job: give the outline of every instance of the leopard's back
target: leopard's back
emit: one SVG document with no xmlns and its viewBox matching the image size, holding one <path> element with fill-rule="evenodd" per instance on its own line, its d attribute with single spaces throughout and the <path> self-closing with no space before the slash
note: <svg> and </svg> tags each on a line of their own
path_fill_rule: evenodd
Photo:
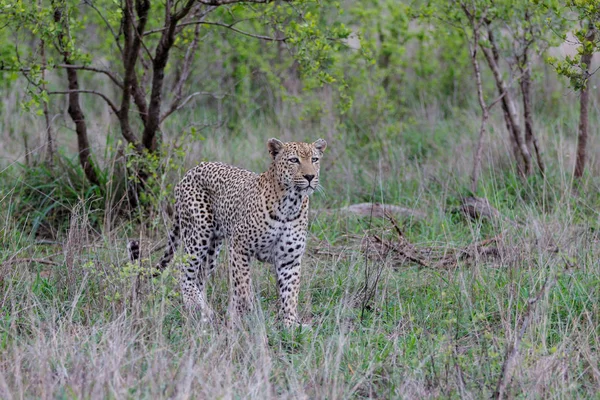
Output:
<svg viewBox="0 0 600 400">
<path fill-rule="evenodd" d="M 183 179 L 177 186 L 175 191 L 178 213 L 184 212 L 198 214 L 206 212 L 206 207 L 226 235 L 234 229 L 249 212 L 258 211 L 260 191 L 258 185 L 259 174 L 220 162 L 204 162 L 187 172 Z M 197 215 L 198 218 L 204 215 Z"/>
</svg>

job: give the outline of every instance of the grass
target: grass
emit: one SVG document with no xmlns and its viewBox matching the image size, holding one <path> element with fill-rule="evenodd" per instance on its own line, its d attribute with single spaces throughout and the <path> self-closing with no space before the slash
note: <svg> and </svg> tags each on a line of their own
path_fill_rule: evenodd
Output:
<svg viewBox="0 0 600 400">
<path fill-rule="evenodd" d="M 367 142 L 358 142 L 354 135 L 328 137 L 322 131 L 310 132 L 311 141 L 322 135 L 329 141 L 321 178 L 325 191 L 314 195 L 312 209 L 336 209 L 351 203 L 367 201 L 395 204 L 425 212 L 426 218 L 399 219 L 405 237 L 417 247 L 445 255 L 485 239 L 498 237 L 499 257 L 460 259 L 450 268 L 426 268 L 399 259 L 393 254 L 370 258 L 364 243 L 372 234 L 394 242 L 398 237 L 388 220 L 320 212 L 311 222 L 308 250 L 304 258 L 300 313 L 313 328 L 300 331 L 283 331 L 274 323 L 277 301 L 276 283 L 269 267 L 257 262 L 252 266 L 256 308 L 239 330 L 222 321 L 208 326 L 183 310 L 173 270 L 155 279 L 147 275 L 148 259 L 141 267 L 127 263 L 125 245 L 129 236 L 141 237 L 150 246 L 163 243 L 169 220 L 162 215 L 160 204 L 171 196 L 171 186 L 185 169 L 203 159 L 221 160 L 258 171 L 267 167 L 266 138 L 279 135 L 278 129 L 248 124 L 244 135 L 206 137 L 181 151 L 171 150 L 162 162 L 173 161 L 175 168 L 157 180 L 151 210 L 142 224 L 114 211 L 123 189 L 119 185 L 106 197 L 80 184 L 73 165 L 51 171 L 35 168 L 25 172 L 15 166 L 4 169 L 0 192 L 1 241 L 0 268 L 0 398 L 412 398 L 482 398 L 492 396 L 504 375 L 507 397 L 546 398 L 590 398 L 597 396 L 600 380 L 598 348 L 600 331 L 600 230 L 597 159 L 593 161 L 577 195 L 572 192 L 570 178 L 574 139 L 560 124 L 565 117 L 539 122 L 549 174 L 523 181 L 512 170 L 501 119 L 492 120 L 478 196 L 486 197 L 504 218 L 496 221 L 471 221 L 453 211 L 468 192 L 473 138 L 463 131 L 476 132 L 477 120 L 462 112 L 443 120 L 420 118 L 417 109 L 415 121 L 399 134 L 383 129 Z M 220 316 L 225 317 L 228 291 L 225 253 L 209 287 L 209 299 Z M 519 342 L 510 373 L 503 372 L 503 365 L 514 343 Z M 49 241 L 39 238 L 44 222 L 55 228 Z M 105 182 L 114 176 L 109 157 L 100 163 L 106 166 Z M 590 145 L 590 154 L 597 154 L 597 144 Z M 371 294 L 365 302 L 365 281 Z M 441 115 L 424 109 L 426 115 Z"/>
</svg>

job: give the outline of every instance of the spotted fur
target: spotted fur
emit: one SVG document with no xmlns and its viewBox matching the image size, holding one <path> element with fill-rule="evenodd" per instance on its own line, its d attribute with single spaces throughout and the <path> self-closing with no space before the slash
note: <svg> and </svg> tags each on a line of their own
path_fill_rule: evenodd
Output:
<svg viewBox="0 0 600 400">
<path fill-rule="evenodd" d="M 286 327 L 298 324 L 297 306 L 300 280 L 300 262 L 305 249 L 308 218 L 309 198 L 319 183 L 319 163 L 327 144 L 322 138 L 311 144 L 294 142 L 284 143 L 276 139 L 269 139 L 267 146 L 272 158 L 270 168 L 260 175 L 222 163 L 214 162 L 202 163 L 189 171 L 175 189 L 176 200 L 174 225 L 169 237 L 168 248 L 159 265 L 164 268 L 170 261 L 181 240 L 187 255 L 180 282 L 184 303 L 188 308 L 199 309 L 205 318 L 211 319 L 213 313 L 206 299 L 205 286 L 206 280 L 216 267 L 218 254 L 225 238 L 228 242 L 230 275 L 232 287 L 231 312 L 239 316 L 248 311 L 252 303 L 250 272 L 249 265 L 252 257 L 275 265 L 280 301 L 280 315 Z"/>
</svg>

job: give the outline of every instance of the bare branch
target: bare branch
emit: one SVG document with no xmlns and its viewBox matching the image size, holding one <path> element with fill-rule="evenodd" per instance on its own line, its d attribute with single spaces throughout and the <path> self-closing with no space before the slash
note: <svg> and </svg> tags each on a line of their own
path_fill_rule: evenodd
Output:
<svg viewBox="0 0 600 400">
<path fill-rule="evenodd" d="M 54 67 L 62 68 L 82 70 L 96 72 L 104 74 L 108 76 L 119 88 L 123 89 L 123 84 L 115 75 L 112 71 L 107 70 L 99 68 L 80 65 L 62 64 L 58 64 Z"/>
<path fill-rule="evenodd" d="M 16 264 L 25 263 L 29 264 L 32 263 L 37 263 L 47 265 L 57 266 L 61 264 L 58 263 L 50 260 L 41 259 L 37 258 L 14 258 L 16 259 L 11 259 L 3 262 L 2 265 L 4 266 L 8 266 Z"/>
<path fill-rule="evenodd" d="M 137 74 L 134 72 L 132 83 L 132 95 L 143 123 L 145 125 L 147 121 L 148 110 L 147 109 L 147 105 L 144 92 L 138 81 Z M 142 58 L 140 56 L 140 61 Z"/>
<path fill-rule="evenodd" d="M 165 30 L 163 31 L 155 52 L 155 56 L 152 62 L 153 66 L 152 87 L 148 111 L 147 120 L 142 135 L 142 143 L 145 148 L 151 151 L 155 151 L 157 147 L 156 131 L 159 127 L 161 114 L 162 91 L 164 80 L 164 71 L 168 61 L 169 53 L 175 41 L 176 29 L 179 21 L 189 13 L 195 3 L 196 0 L 185 0 L 185 3 L 178 12 L 171 13 L 170 1 L 166 3 L 165 14 Z M 140 34 L 144 30 L 139 30 Z"/>
<path fill-rule="evenodd" d="M 201 3 L 207 5 L 219 6 L 223 5 L 240 3 L 242 2 L 247 3 L 266 4 L 271 2 L 274 0 L 197 0 Z M 291 0 L 286 0 L 289 1 Z"/>
<path fill-rule="evenodd" d="M 150 8 L 150 4 L 149 0 L 136 0 L 136 7 L 138 15 L 138 22 L 137 27 L 134 23 L 133 6 L 134 8 L 133 0 L 125 0 L 122 21 L 122 27 L 124 35 L 123 63 L 125 68 L 121 106 L 118 113 L 122 134 L 127 141 L 135 146 L 136 150 L 141 153 L 143 149 L 141 144 L 132 130 L 129 119 L 130 98 L 135 90 L 134 86 L 136 81 L 135 68 L 139 55 L 139 50 L 141 45 L 140 34 L 143 30 L 148 18 L 148 13 Z M 132 30 L 138 31 L 133 35 Z"/>
<path fill-rule="evenodd" d="M 161 122 L 169 115 L 176 110 L 179 105 L 181 101 L 182 93 L 184 84 L 187 80 L 190 74 L 191 70 L 191 64 L 193 60 L 193 56 L 196 50 L 199 41 L 200 31 L 200 25 L 196 25 L 194 35 L 192 42 L 188 48 L 185 55 L 183 63 L 182 72 L 177 82 L 174 90 L 175 94 L 169 110 L 161 117 L 160 122 Z"/>
<path fill-rule="evenodd" d="M 97 7 L 93 4 L 93 1 L 89 0 L 84 0 L 84 3 L 94 9 L 101 18 L 110 31 L 115 41 L 115 43 L 121 53 L 123 52 L 123 50 L 119 42 L 119 35 L 116 34 L 107 20 Z"/>
<path fill-rule="evenodd" d="M 160 120 L 161 124 L 168 116 L 184 107 L 192 98 L 202 95 L 211 96 L 217 99 L 222 99 L 225 95 L 221 95 L 209 92 L 196 92 L 191 94 L 178 104 L 173 103 L 168 111 L 167 111 L 161 116 Z"/>
<path fill-rule="evenodd" d="M 210 25 L 222 27 L 229 29 L 237 33 L 250 37 L 262 40 L 269 41 L 274 41 L 285 42 L 289 37 L 278 38 L 267 36 L 255 34 L 247 32 L 234 28 L 233 24 L 226 24 L 215 22 L 206 21 L 208 22 L 196 22 L 205 25 Z"/>
<path fill-rule="evenodd" d="M 180 11 L 176 13 L 171 16 L 175 25 L 178 22 L 188 14 L 192 7 L 195 2 L 195 0 L 187 0 L 186 4 L 185 4 Z"/>
<path fill-rule="evenodd" d="M 511 87 L 514 82 L 521 79 L 529 70 L 530 68 L 528 67 L 523 69 L 522 69 L 521 73 L 518 75 L 512 78 L 510 82 L 508 83 L 507 87 Z M 505 90 L 499 95 L 491 102 L 488 105 L 488 109 L 492 108 L 499 102 L 503 99 L 507 92 L 507 90 Z"/>
<path fill-rule="evenodd" d="M 142 30 L 145 25 L 146 21 L 140 21 L 139 25 L 133 30 L 137 40 L 137 44 L 138 48 L 141 45 L 149 58 L 152 62 L 153 59 L 151 51 L 148 48 L 143 40 L 143 36 Z M 126 7 L 126 12 L 130 13 L 131 22 L 135 20 L 135 16 L 132 9 Z M 147 14 L 139 18 L 141 19 L 143 18 L 147 19 Z"/>
<path fill-rule="evenodd" d="M 193 25 L 206 25 L 217 26 L 229 29 L 233 31 L 242 35 L 258 39 L 267 41 L 280 42 L 284 42 L 288 40 L 288 37 L 279 38 L 256 34 L 240 30 L 240 29 L 233 27 L 242 21 L 237 21 L 230 24 L 226 24 L 217 22 L 198 20 L 196 21 L 190 21 L 179 24 L 178 27 L 182 28 L 186 26 Z M 167 28 L 161 28 L 157 29 L 150 30 L 144 33 L 144 36 L 164 31 Z"/>
<path fill-rule="evenodd" d="M 104 99 L 105 101 L 115 113 L 116 114 L 118 115 L 119 111 L 117 107 L 107 96 L 100 92 L 93 90 L 77 89 L 77 90 L 55 91 L 51 91 L 47 93 L 50 95 L 64 94 L 77 93 L 88 93 L 97 95 Z"/>
<path fill-rule="evenodd" d="M 535 309 L 537 303 L 550 289 L 556 282 L 556 279 L 554 276 L 551 281 L 548 277 L 545 281 L 540 290 L 534 298 L 529 299 L 522 319 L 519 328 L 513 341 L 508 344 L 504 362 L 502 366 L 501 374 L 497 383 L 496 389 L 491 399 L 502 399 L 512 378 L 513 372 L 515 365 L 516 358 L 519 352 L 520 344 L 527 329 L 531 321 L 532 315 Z"/>
</svg>

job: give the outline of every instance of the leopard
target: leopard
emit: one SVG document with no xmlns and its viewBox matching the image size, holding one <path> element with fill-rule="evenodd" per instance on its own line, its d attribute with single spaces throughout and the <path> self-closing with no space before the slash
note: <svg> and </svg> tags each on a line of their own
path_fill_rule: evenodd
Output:
<svg viewBox="0 0 600 400">
<path fill-rule="evenodd" d="M 309 209 L 309 198 L 319 187 L 320 162 L 327 146 L 326 140 L 319 139 L 312 143 L 298 142 L 283 142 L 275 138 L 267 140 L 267 148 L 271 159 L 268 169 L 260 174 L 220 162 L 203 162 L 188 171 L 176 186 L 173 225 L 168 237 L 167 248 L 157 267 L 162 270 L 168 266 L 181 243 L 185 254 L 179 265 L 180 272 L 179 283 L 184 305 L 187 309 L 198 310 L 204 321 L 212 321 L 215 315 L 207 300 L 206 289 L 207 281 L 217 266 L 217 260 L 224 241 L 228 246 L 230 293 L 228 314 L 238 318 L 246 314 L 252 308 L 253 300 L 250 264 L 252 259 L 273 265 L 278 289 L 279 305 L 278 318 L 286 328 L 303 325 L 297 314 L 302 258 L 306 249 Z"/>
</svg>

